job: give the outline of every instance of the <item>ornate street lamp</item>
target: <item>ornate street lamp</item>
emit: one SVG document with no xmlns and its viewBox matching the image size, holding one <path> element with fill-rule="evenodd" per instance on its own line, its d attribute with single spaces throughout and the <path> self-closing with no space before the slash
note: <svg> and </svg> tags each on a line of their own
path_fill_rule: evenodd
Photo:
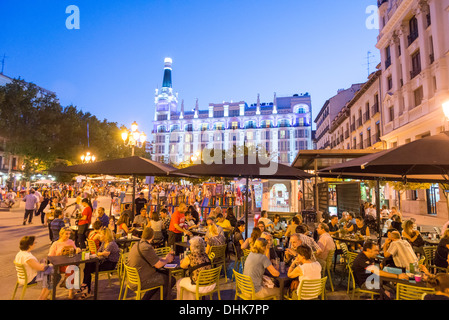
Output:
<svg viewBox="0 0 449 320">
<path fill-rule="evenodd" d="M 131 126 L 131 130 L 125 130 L 122 134 L 122 138 L 124 142 L 125 146 L 128 146 L 132 148 L 132 156 L 134 156 L 134 149 L 135 147 L 140 148 L 144 145 L 145 142 L 147 137 L 146 137 L 145 133 L 138 131 L 138 125 L 135 121 Z"/>
<path fill-rule="evenodd" d="M 96 158 L 96 157 L 89 152 L 86 152 L 86 154 L 81 156 L 81 161 L 84 163 L 88 163 L 95 162 Z"/>
</svg>

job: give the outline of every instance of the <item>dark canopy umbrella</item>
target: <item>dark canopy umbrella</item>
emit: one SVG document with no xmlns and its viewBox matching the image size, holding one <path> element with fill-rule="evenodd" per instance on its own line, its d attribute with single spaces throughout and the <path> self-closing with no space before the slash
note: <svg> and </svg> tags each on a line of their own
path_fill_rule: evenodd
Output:
<svg viewBox="0 0 449 320">
<path fill-rule="evenodd" d="M 379 180 L 387 180 L 391 181 L 406 180 L 420 182 L 447 182 L 449 167 L 449 132 L 444 132 L 437 135 L 426 137 L 395 148 L 386 150 L 373 154 L 365 156 L 320 170 L 319 173 L 322 176 L 336 175 L 342 177 L 360 179 L 371 177 L 378 181 L 376 190 L 376 194 L 378 225 L 380 229 L 380 211 L 379 204 L 380 200 L 379 191 Z"/>
<path fill-rule="evenodd" d="M 169 175 L 177 169 L 169 165 L 153 161 L 142 157 L 135 156 L 133 157 L 121 158 L 90 163 L 70 166 L 61 166 L 50 169 L 49 171 L 66 173 L 89 174 L 118 175 L 164 176 Z"/>
<path fill-rule="evenodd" d="M 175 168 L 169 165 L 157 162 L 145 158 L 134 156 L 133 157 L 121 158 L 90 163 L 70 166 L 63 166 L 55 167 L 49 170 L 51 172 L 72 173 L 81 174 L 126 175 L 133 175 L 133 194 L 132 209 L 134 213 L 134 207 L 136 176 L 181 176 L 178 174 L 174 174 Z"/>
<path fill-rule="evenodd" d="M 300 169 L 295 168 L 275 162 L 270 161 L 266 158 L 246 156 L 234 157 L 227 160 L 223 158 L 222 163 L 212 163 L 208 164 L 204 162 L 193 166 L 177 170 L 176 173 L 200 176 L 229 177 L 241 177 L 246 178 L 245 216 L 246 230 L 246 235 L 248 232 L 248 179 L 252 178 L 269 179 L 298 180 L 313 178 L 313 176 Z"/>
<path fill-rule="evenodd" d="M 358 158 L 344 163 L 338 164 L 319 171 L 322 172 L 328 172 L 376 174 L 382 174 L 398 175 L 404 177 L 415 175 L 447 175 L 449 172 L 449 132 L 444 132 L 437 135 L 417 140 L 401 146 Z"/>
</svg>

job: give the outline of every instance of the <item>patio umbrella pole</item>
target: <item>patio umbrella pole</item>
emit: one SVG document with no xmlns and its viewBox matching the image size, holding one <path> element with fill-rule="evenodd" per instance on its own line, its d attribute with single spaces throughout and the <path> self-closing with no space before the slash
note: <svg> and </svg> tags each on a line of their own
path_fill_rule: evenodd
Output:
<svg viewBox="0 0 449 320">
<path fill-rule="evenodd" d="M 245 198 L 245 233 L 247 239 L 248 237 L 248 183 L 249 179 L 250 178 L 246 177 L 246 181 Z"/>
<path fill-rule="evenodd" d="M 378 178 L 376 181 L 376 211 L 377 221 L 378 237 L 379 247 L 381 244 L 382 235 L 381 232 L 381 227 L 380 208 L 380 181 Z"/>
<path fill-rule="evenodd" d="M 133 193 L 132 200 L 132 208 L 133 216 L 135 216 L 135 201 L 136 195 L 135 195 L 136 179 L 136 175 L 133 175 L 133 190 L 132 195 Z"/>
</svg>

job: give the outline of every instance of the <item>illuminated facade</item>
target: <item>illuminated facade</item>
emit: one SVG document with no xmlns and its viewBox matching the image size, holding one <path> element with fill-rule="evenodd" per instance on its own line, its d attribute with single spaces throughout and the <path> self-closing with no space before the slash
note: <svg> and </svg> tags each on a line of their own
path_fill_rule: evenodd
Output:
<svg viewBox="0 0 449 320">
<path fill-rule="evenodd" d="M 296 95 L 285 97 L 278 97 L 274 94 L 273 102 L 261 103 L 258 95 L 256 103 L 249 105 L 245 101 L 235 102 L 225 102 L 217 104 L 210 103 L 206 109 L 200 109 L 198 99 L 194 108 L 185 108 L 183 100 L 179 105 L 178 94 L 173 92 L 172 83 L 172 62 L 171 58 L 165 58 L 165 64 L 162 90 L 155 90 L 155 112 L 153 126 L 153 140 L 152 151 L 153 161 L 179 163 L 190 161 L 193 156 L 199 154 L 205 149 L 217 149 L 230 150 L 235 146 L 259 147 L 278 158 L 278 163 L 291 164 L 299 150 L 312 149 L 311 106 L 311 98 L 309 94 Z"/>
</svg>

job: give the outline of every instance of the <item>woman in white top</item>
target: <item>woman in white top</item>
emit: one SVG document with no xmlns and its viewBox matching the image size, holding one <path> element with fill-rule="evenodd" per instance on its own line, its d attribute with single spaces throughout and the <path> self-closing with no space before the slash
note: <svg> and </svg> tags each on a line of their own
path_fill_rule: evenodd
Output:
<svg viewBox="0 0 449 320">
<path fill-rule="evenodd" d="M 311 259 L 312 257 L 312 251 L 309 247 L 304 245 L 300 245 L 297 249 L 298 254 L 295 259 L 292 263 L 289 269 L 287 274 L 289 278 L 298 278 L 298 290 L 299 290 L 300 285 L 303 280 L 316 280 L 321 279 L 321 275 L 322 267 L 318 261 L 313 262 Z M 314 299 L 318 297 L 309 297 L 309 299 Z M 296 294 L 300 294 L 297 290 Z"/>
<path fill-rule="evenodd" d="M 28 284 L 36 282 L 37 271 L 45 271 L 48 267 L 44 264 L 39 263 L 38 259 L 31 253 L 31 250 L 34 249 L 36 243 L 34 236 L 26 236 L 21 239 L 19 247 L 20 247 L 20 251 L 17 254 L 14 261 L 16 263 L 22 264 L 25 268 L 27 276 Z M 41 300 L 46 300 L 50 292 L 49 287 L 43 287 L 40 295 L 38 299 Z M 23 279 L 19 279 L 19 284 L 24 285 Z"/>
</svg>

